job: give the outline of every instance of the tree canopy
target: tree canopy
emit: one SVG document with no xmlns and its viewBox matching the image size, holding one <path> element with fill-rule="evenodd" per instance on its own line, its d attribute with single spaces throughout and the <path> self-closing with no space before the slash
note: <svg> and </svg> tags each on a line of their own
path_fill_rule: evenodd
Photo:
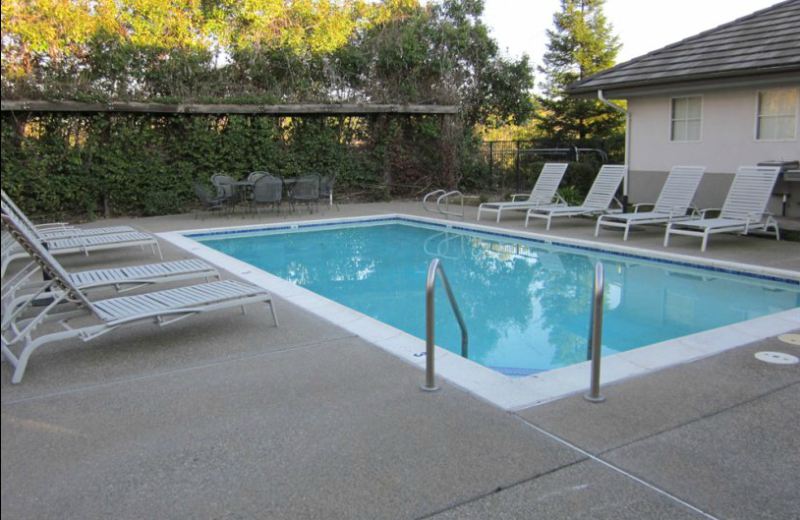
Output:
<svg viewBox="0 0 800 520">
<path fill-rule="evenodd" d="M 189 102 L 281 103 L 298 102 L 460 103 L 469 126 L 494 114 L 504 120 L 525 120 L 533 109 L 527 93 L 534 83 L 527 57 L 516 60 L 503 57 L 480 19 L 483 9 L 483 0 L 448 0 L 423 6 L 416 0 L 163 0 L 6 0 L 2 6 L 2 82 L 4 99 L 48 99 Z"/>
<path fill-rule="evenodd" d="M 576 142 L 582 146 L 607 139 L 619 131 L 622 121 L 618 112 L 596 101 L 568 98 L 564 93 L 568 85 L 614 65 L 620 44 L 603 12 L 604 0 L 561 0 L 561 10 L 554 15 L 554 29 L 548 30 L 549 44 L 539 71 L 547 78 L 541 84 L 545 95 L 539 97 L 541 112 L 536 116 L 538 130 L 549 138 L 564 142 Z"/>
</svg>

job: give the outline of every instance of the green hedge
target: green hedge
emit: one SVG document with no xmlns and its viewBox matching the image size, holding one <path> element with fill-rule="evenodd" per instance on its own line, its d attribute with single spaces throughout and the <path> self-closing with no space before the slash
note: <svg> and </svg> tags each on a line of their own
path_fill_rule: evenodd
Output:
<svg viewBox="0 0 800 520">
<path fill-rule="evenodd" d="M 447 183 L 440 172 L 459 169 L 457 165 L 446 165 L 450 157 L 471 159 L 472 151 L 450 153 L 446 148 L 470 147 L 471 140 L 453 144 L 440 137 L 442 123 L 435 118 L 284 118 L 241 116 L 175 116 L 125 115 L 65 116 L 53 114 L 22 121 L 5 114 L 2 119 L 2 187 L 30 214 L 52 217 L 64 213 L 92 216 L 108 211 L 113 214 L 160 214 L 182 212 L 195 202 L 191 179 L 208 180 L 213 173 L 225 173 L 243 179 L 251 171 L 266 170 L 280 177 L 293 177 L 308 173 L 338 173 L 337 188 L 382 199 L 393 194 L 415 193 L 420 185 Z"/>
</svg>

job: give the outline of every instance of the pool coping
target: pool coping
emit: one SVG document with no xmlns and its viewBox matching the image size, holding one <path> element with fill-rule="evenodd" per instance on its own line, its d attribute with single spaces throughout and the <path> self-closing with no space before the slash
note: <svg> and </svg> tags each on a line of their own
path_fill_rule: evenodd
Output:
<svg viewBox="0 0 800 520">
<path fill-rule="evenodd" d="M 239 234 L 267 231 L 330 227 L 358 223 L 395 221 L 427 224 L 450 229 L 487 234 L 507 239 L 554 245 L 594 252 L 662 262 L 800 285 L 800 273 L 754 265 L 694 257 L 612 244 L 601 244 L 585 240 L 549 236 L 525 231 L 510 230 L 489 226 L 394 213 L 358 217 L 330 218 L 280 223 L 198 229 L 158 233 L 159 237 L 226 271 L 254 284 L 344 329 L 422 369 L 425 365 L 425 342 L 407 333 L 204 245 L 193 238 Z M 605 385 L 665 368 L 693 361 L 762 339 L 800 329 L 800 308 L 782 312 L 603 357 L 601 383 Z M 585 391 L 589 381 L 589 362 L 522 377 L 511 377 L 468 360 L 437 346 L 435 356 L 437 375 L 458 387 L 505 410 L 515 411 Z"/>
</svg>

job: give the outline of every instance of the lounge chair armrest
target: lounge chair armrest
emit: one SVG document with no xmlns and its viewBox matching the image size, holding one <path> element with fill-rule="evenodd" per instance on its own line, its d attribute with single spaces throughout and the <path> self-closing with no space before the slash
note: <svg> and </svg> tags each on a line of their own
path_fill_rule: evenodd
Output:
<svg viewBox="0 0 800 520">
<path fill-rule="evenodd" d="M 517 197 L 530 197 L 530 194 L 524 193 L 526 194 L 512 194 L 511 197 L 511 201 L 514 202 L 516 201 Z"/>
<path fill-rule="evenodd" d="M 67 228 L 74 228 L 66 222 L 55 222 L 51 223 L 40 224 L 35 226 L 37 230 L 44 231 L 52 229 L 53 230 L 57 230 Z"/>
<path fill-rule="evenodd" d="M 758 212 L 754 212 L 748 213 L 748 222 L 755 222 L 755 223 L 759 222 L 763 219 L 765 215 L 771 218 L 772 214 L 766 211 L 760 212 L 756 211 Z"/>
<path fill-rule="evenodd" d="M 638 213 L 641 207 L 654 207 L 656 203 L 638 203 L 633 205 L 634 211 L 634 213 Z"/>
<path fill-rule="evenodd" d="M 701 219 L 707 218 L 707 213 L 712 212 L 720 212 L 723 210 L 720 208 L 703 208 L 698 211 L 699 214 Z"/>
</svg>

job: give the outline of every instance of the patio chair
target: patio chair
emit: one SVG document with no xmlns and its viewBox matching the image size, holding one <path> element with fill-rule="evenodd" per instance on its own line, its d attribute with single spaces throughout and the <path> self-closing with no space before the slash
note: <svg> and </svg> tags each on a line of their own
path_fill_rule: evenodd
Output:
<svg viewBox="0 0 800 520">
<path fill-rule="evenodd" d="M 212 197 L 206 187 L 198 181 L 194 180 L 192 182 L 194 190 L 204 210 L 210 212 L 227 210 L 227 200 L 225 197 L 217 195 L 216 197 Z M 196 220 L 199 216 L 199 211 L 194 215 Z"/>
<path fill-rule="evenodd" d="M 227 175 L 221 174 L 216 174 L 211 177 L 212 184 L 217 190 L 217 199 L 224 200 L 226 207 L 229 211 L 233 211 L 236 205 L 242 202 L 241 194 L 235 179 Z"/>
<path fill-rule="evenodd" d="M 247 180 L 249 182 L 254 183 L 260 178 L 266 175 L 270 175 L 269 172 L 265 171 L 253 171 L 248 175 Z"/>
<path fill-rule="evenodd" d="M 627 170 L 627 165 L 603 165 L 582 205 L 578 206 L 547 206 L 529 209 L 526 216 L 525 227 L 528 227 L 530 217 L 546 219 L 547 223 L 546 229 L 550 229 L 552 217 L 567 217 L 587 215 L 592 215 L 609 211 L 617 190 Z"/>
<path fill-rule="evenodd" d="M 305 203 L 310 213 L 313 212 L 311 208 L 311 204 L 315 204 L 318 208 L 319 200 L 319 193 L 320 177 L 315 174 L 299 177 L 288 189 L 290 203 L 293 211 L 296 209 L 296 203 Z"/>
<path fill-rule="evenodd" d="M 272 205 L 279 212 L 282 199 L 283 189 L 283 183 L 281 179 L 265 173 L 254 182 L 252 190 L 251 209 L 255 208 L 257 214 L 260 214 L 259 205 L 266 204 Z"/>
<path fill-rule="evenodd" d="M 721 209 L 705 209 L 700 213 L 700 218 L 670 223 L 665 232 L 664 246 L 668 247 L 670 234 L 702 237 L 701 251 L 706 252 L 708 239 L 711 234 L 736 232 L 745 235 L 752 231 L 762 231 L 769 234 L 771 229 L 776 239 L 780 239 L 779 227 L 774 218 L 765 210 L 780 171 L 780 167 L 752 166 L 741 166 L 735 176 L 732 185 Z M 719 210 L 719 216 L 715 218 L 707 218 L 706 213 Z"/>
<path fill-rule="evenodd" d="M 526 194 L 513 194 L 511 202 L 494 202 L 479 204 L 477 220 L 480 220 L 481 212 L 493 212 L 497 213 L 496 222 L 500 222 L 502 211 L 517 210 L 525 211 L 534 208 L 552 205 L 557 196 L 557 189 L 568 167 L 567 163 L 546 163 L 543 168 L 530 194 L 527 194 L 527 200 L 517 200 L 518 197 L 525 197 Z M 561 199 L 562 205 L 566 203 Z"/>
<path fill-rule="evenodd" d="M 319 181 L 319 200 L 326 201 L 329 207 L 335 204 L 337 211 L 340 210 L 338 202 L 334 198 L 334 190 L 337 173 L 333 173 L 321 177 Z"/>
<path fill-rule="evenodd" d="M 91 251 L 110 250 L 128 247 L 141 247 L 150 246 L 151 250 L 163 260 L 163 256 L 156 238 L 148 233 L 138 232 L 129 232 L 113 234 L 82 236 L 73 236 L 65 238 L 53 238 L 49 235 L 40 233 L 35 227 L 30 227 L 23 218 L 25 214 L 14 212 L 3 200 L 2 205 L 4 211 L 17 216 L 19 222 L 31 235 L 40 241 L 49 252 L 55 255 L 64 254 L 83 253 L 88 256 Z M 0 275 L 4 276 L 9 264 L 15 260 L 28 257 L 28 252 L 22 247 L 8 247 L 2 249 Z"/>
<path fill-rule="evenodd" d="M 10 218 L 8 208 L 2 206 L 2 219 L 10 231 L 34 259 L 48 279 L 39 290 L 39 295 L 48 292 L 53 296 L 46 305 L 36 307 L 34 297 L 26 304 L 3 314 L 0 338 L 3 355 L 14 367 L 11 383 L 20 383 L 31 355 L 40 347 L 53 342 L 78 338 L 87 342 L 121 327 L 146 322 L 165 326 L 195 315 L 236 307 L 257 303 L 268 304 L 276 327 L 278 322 L 271 296 L 261 288 L 236 280 L 225 280 L 153 292 L 94 301 L 89 299 L 47 249 L 43 248 L 24 226 L 19 226 Z M 53 326 L 61 328 L 54 331 Z"/>
<path fill-rule="evenodd" d="M 634 205 L 634 212 L 632 213 L 602 215 L 598 218 L 595 231 L 596 238 L 602 226 L 624 228 L 623 240 L 627 241 L 631 225 L 665 224 L 690 218 L 689 211 L 693 199 L 706 168 L 699 166 L 674 166 L 671 171 L 665 183 L 655 204 L 640 203 Z M 653 210 L 646 212 L 638 212 L 642 206 L 653 206 Z"/>
<path fill-rule="evenodd" d="M 36 225 L 24 214 L 4 190 L 0 190 L 0 195 L 4 203 L 30 227 L 36 230 L 40 235 L 47 236 L 51 238 L 68 238 L 76 236 L 90 236 L 121 233 L 132 232 L 137 230 L 129 226 L 117 226 L 83 229 L 74 227 L 66 222 L 57 222 L 41 224 Z M 7 244 L 8 237 L 3 237 Z"/>
</svg>

